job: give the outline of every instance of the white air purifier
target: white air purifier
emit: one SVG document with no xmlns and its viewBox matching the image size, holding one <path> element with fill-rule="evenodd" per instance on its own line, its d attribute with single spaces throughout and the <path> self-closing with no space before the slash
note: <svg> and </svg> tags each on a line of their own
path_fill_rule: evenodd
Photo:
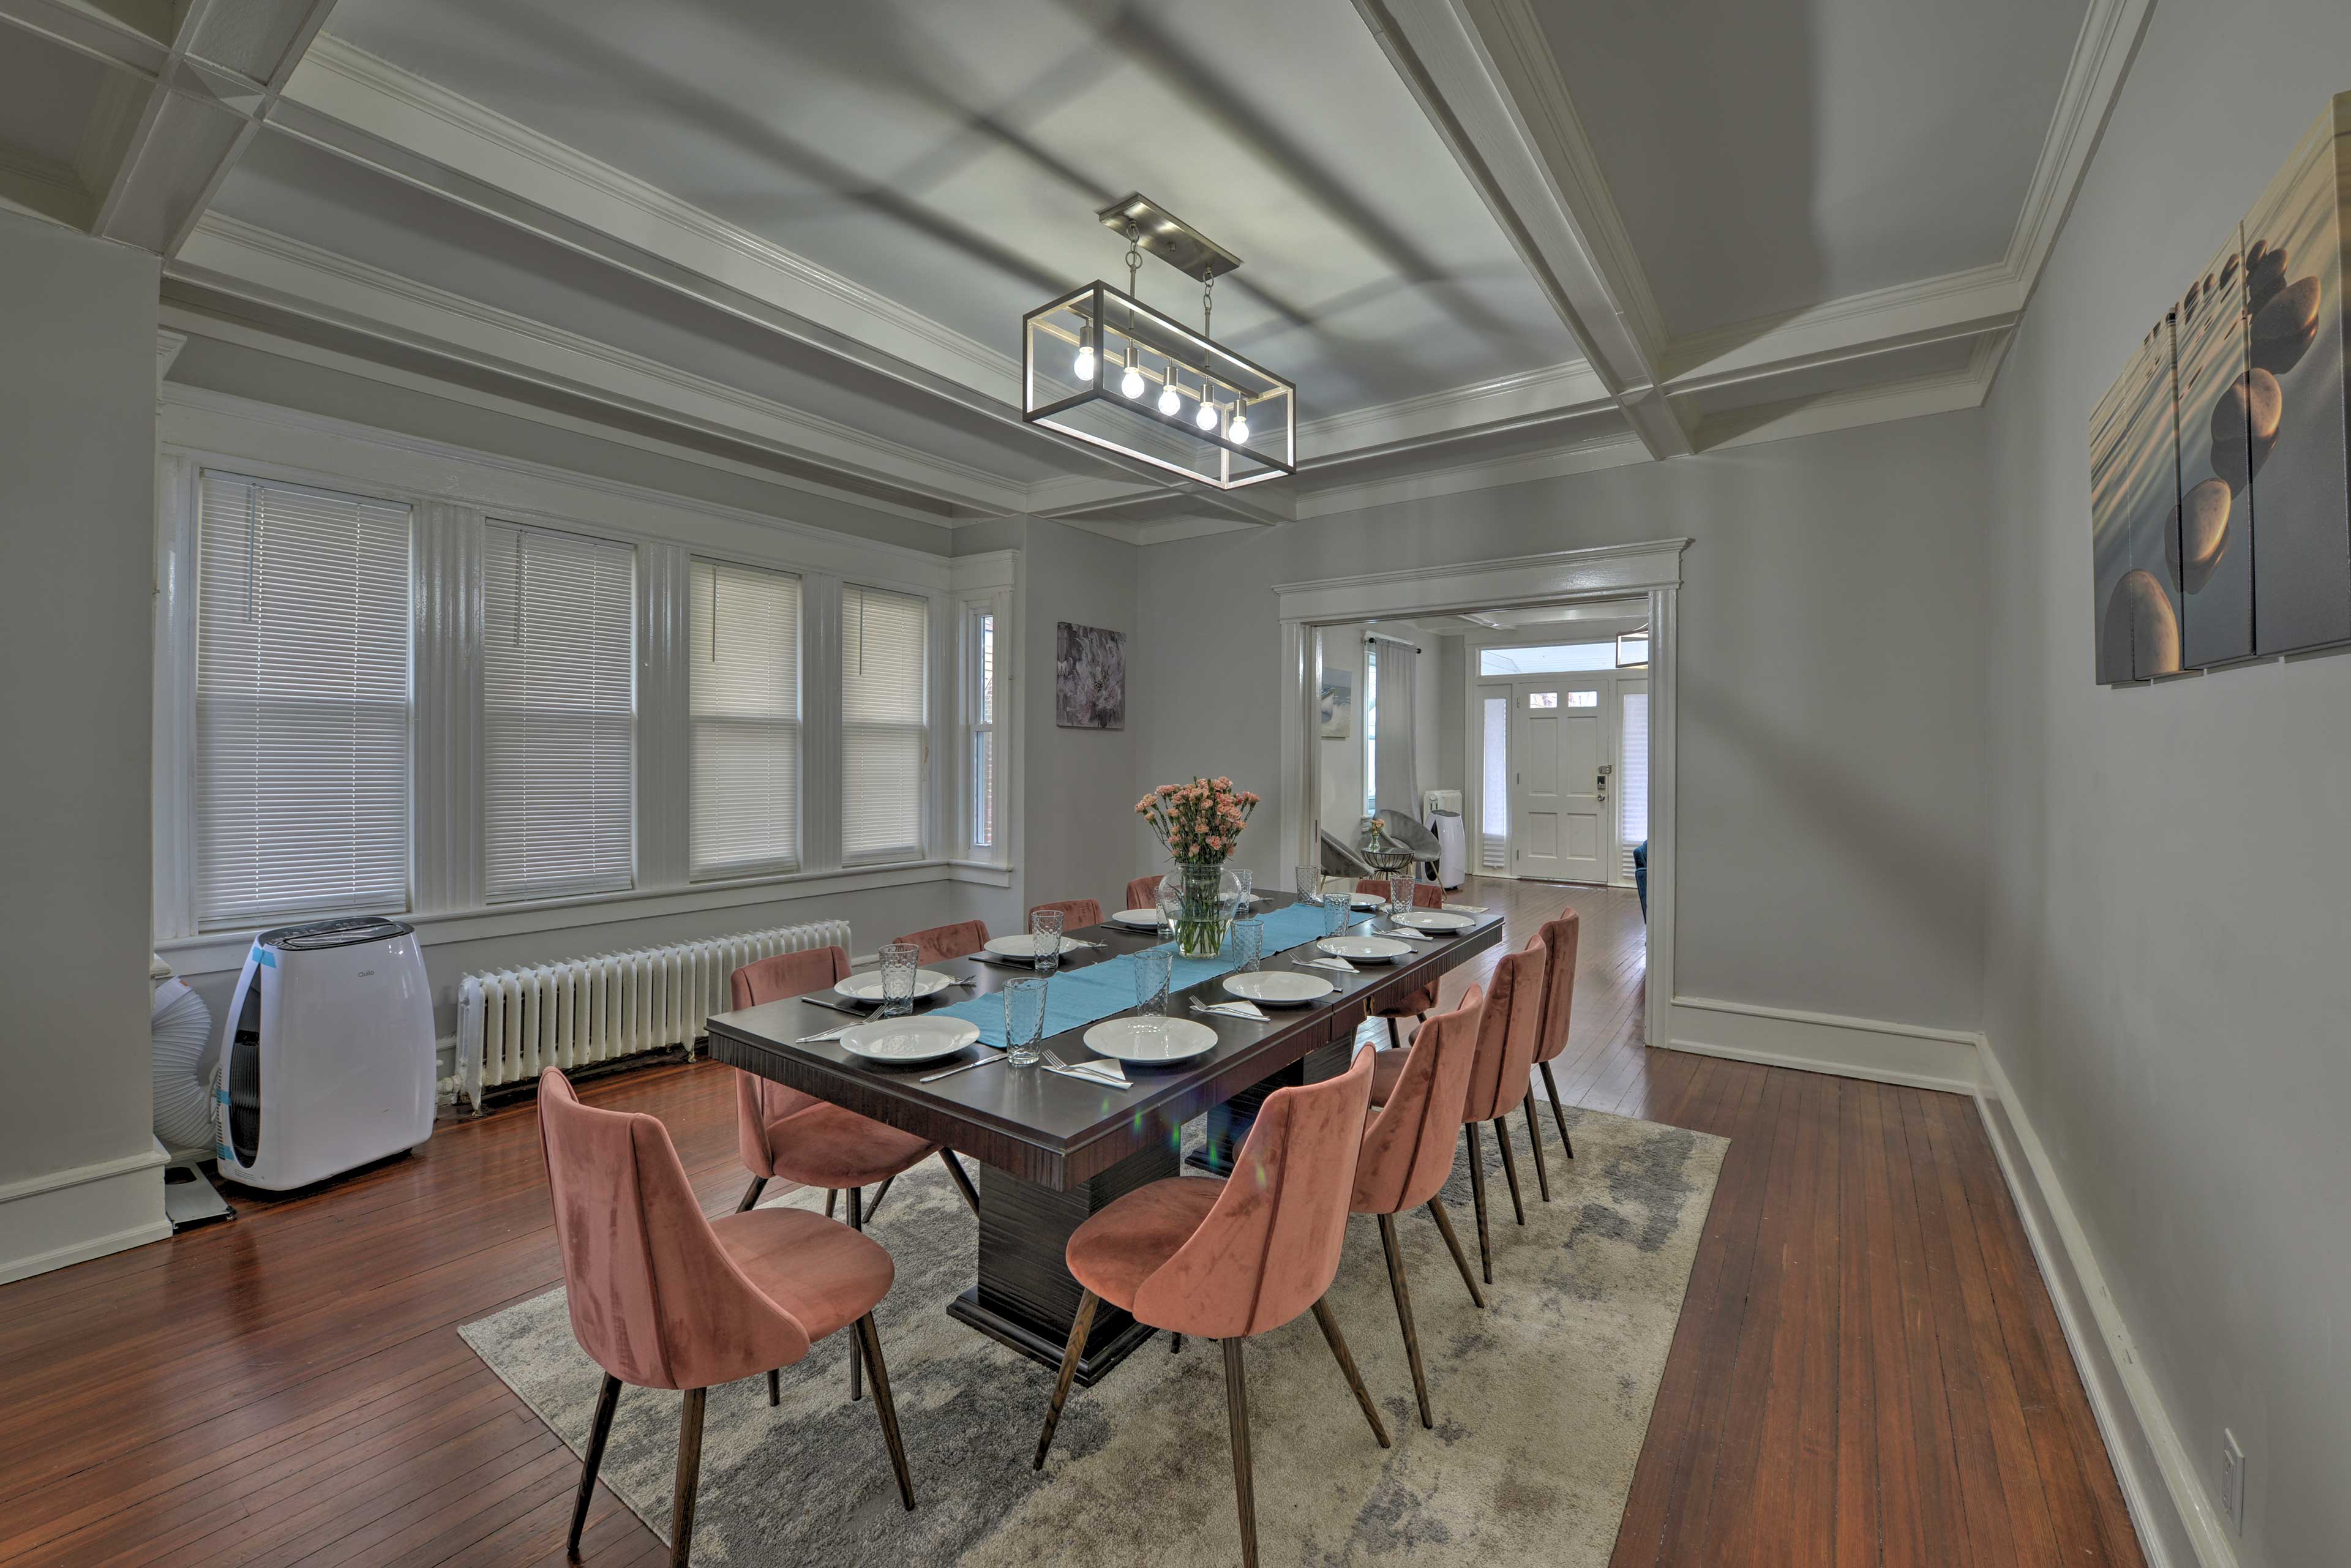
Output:
<svg viewBox="0 0 2351 1568">
<path fill-rule="evenodd" d="M 282 1190 L 304 1186 L 424 1143 L 433 1132 L 436 1046 L 431 996 L 413 929 L 394 920 L 367 916 L 280 928 L 262 934 L 250 950 L 224 1021 L 215 1103 L 218 1168 L 223 1178 L 256 1188 Z"/>
</svg>

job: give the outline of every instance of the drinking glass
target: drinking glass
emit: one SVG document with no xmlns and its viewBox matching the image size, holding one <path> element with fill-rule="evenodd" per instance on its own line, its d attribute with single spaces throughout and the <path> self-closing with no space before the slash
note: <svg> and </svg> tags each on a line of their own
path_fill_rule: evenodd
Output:
<svg viewBox="0 0 2351 1568">
<path fill-rule="evenodd" d="M 1167 1010 L 1172 977 L 1173 951 L 1165 947 L 1156 947 L 1135 954 L 1135 984 L 1138 1015 L 1148 1018 L 1164 1018 Z"/>
<path fill-rule="evenodd" d="M 1236 915 L 1245 914 L 1252 907 L 1253 891 L 1253 873 L 1248 869 L 1238 868 L 1230 868 L 1238 883 L 1238 895 L 1235 905 Z"/>
<path fill-rule="evenodd" d="M 1350 894 L 1344 891 L 1322 893 L 1320 899 L 1323 913 L 1323 934 L 1326 937 L 1335 936 L 1345 929 L 1351 914 Z"/>
<path fill-rule="evenodd" d="M 1031 913 L 1029 922 L 1033 947 L 1035 967 L 1040 974 L 1050 974 L 1058 969 L 1064 921 L 1064 911 L 1040 909 Z"/>
<path fill-rule="evenodd" d="M 1319 866 L 1300 865 L 1293 868 L 1294 890 L 1297 899 L 1301 903 L 1318 903 L 1322 892 L 1323 873 Z"/>
<path fill-rule="evenodd" d="M 1006 1016 L 1007 1064 L 1015 1068 L 1035 1066 L 1040 1060 L 1040 1046 L 1044 1031 L 1048 979 L 1040 977 L 1012 980 L 1002 988 Z"/>
<path fill-rule="evenodd" d="M 920 953 L 919 948 L 913 943 L 894 942 L 883 945 L 880 951 L 883 998 L 877 1015 L 887 1017 L 901 1016 L 912 1011 Z"/>
<path fill-rule="evenodd" d="M 1391 923 L 1395 923 L 1399 915 L 1412 908 L 1414 900 L 1414 877 L 1408 873 L 1397 874 L 1390 874 L 1385 878 L 1386 889 L 1386 915 Z"/>
<path fill-rule="evenodd" d="M 1242 972 L 1253 972 L 1259 969 L 1263 954 L 1264 922 L 1257 917 L 1236 919 L 1231 927 L 1232 952 Z"/>
</svg>

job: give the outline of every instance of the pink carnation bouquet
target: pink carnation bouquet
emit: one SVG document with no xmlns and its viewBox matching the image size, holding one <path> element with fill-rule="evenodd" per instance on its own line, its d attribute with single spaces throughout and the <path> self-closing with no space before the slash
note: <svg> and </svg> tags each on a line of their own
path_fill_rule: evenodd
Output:
<svg viewBox="0 0 2351 1568">
<path fill-rule="evenodd" d="M 1238 789 L 1228 777 L 1196 778 L 1186 785 L 1164 784 L 1137 802 L 1136 814 L 1145 817 L 1175 862 L 1205 864 L 1220 863 L 1237 850 L 1238 838 L 1260 798 L 1253 791 Z"/>
</svg>

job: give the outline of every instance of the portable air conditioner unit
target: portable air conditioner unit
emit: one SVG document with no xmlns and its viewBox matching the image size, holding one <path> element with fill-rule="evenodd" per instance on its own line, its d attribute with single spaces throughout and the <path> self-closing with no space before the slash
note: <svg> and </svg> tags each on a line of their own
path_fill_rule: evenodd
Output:
<svg viewBox="0 0 2351 1568">
<path fill-rule="evenodd" d="M 395 920 L 368 916 L 279 928 L 261 934 L 249 952 L 223 1024 L 221 1063 L 215 1091 L 217 1163 L 224 1179 L 278 1191 L 306 1186 L 426 1142 L 433 1130 L 437 1043 L 427 979 L 413 928 Z"/>
</svg>

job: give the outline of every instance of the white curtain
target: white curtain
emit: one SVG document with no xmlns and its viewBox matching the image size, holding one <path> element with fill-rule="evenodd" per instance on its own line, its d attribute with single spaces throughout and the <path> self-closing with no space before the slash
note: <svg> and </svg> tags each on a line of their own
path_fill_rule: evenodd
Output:
<svg viewBox="0 0 2351 1568">
<path fill-rule="evenodd" d="M 1377 703 L 1375 745 L 1375 802 L 1380 809 L 1396 810 L 1416 821 L 1422 819 L 1419 788 L 1415 765 L 1416 723 L 1416 703 L 1417 649 L 1408 644 L 1378 640 L 1368 650 L 1377 661 Z"/>
</svg>

